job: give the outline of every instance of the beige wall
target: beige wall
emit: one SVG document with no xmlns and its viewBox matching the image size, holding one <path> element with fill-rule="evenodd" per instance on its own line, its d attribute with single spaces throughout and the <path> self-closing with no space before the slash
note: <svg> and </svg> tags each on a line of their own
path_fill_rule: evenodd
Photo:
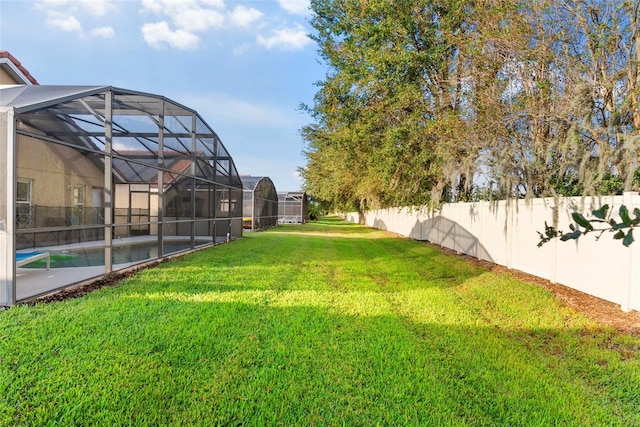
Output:
<svg viewBox="0 0 640 427">
<path fill-rule="evenodd" d="M 17 179 L 32 179 L 32 186 L 31 205 L 58 207 L 74 207 L 73 192 L 70 187 L 76 185 L 84 185 L 84 206 L 92 206 L 92 189 L 102 189 L 104 185 L 104 173 L 81 152 L 72 148 L 19 135 L 17 145 Z"/>
<path fill-rule="evenodd" d="M 9 85 L 19 84 L 17 81 L 2 68 L 0 66 L 0 84 L 4 84 Z"/>
</svg>

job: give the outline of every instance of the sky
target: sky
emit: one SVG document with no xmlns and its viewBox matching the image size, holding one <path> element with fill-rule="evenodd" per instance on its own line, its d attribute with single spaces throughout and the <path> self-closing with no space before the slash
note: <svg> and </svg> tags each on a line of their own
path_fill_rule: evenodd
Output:
<svg viewBox="0 0 640 427">
<path fill-rule="evenodd" d="M 314 31 L 310 25 L 309 0 L 49 0 L 0 0 L 0 50 L 8 50 L 41 84 L 60 85 L 106 85 L 164 96 L 197 111 L 217 134 L 231 155 L 240 174 L 270 177 L 278 191 L 298 191 L 304 186 L 296 170 L 305 164 L 304 143 L 299 130 L 313 120 L 299 106 L 313 104 L 313 98 L 318 88 L 315 83 L 324 79 L 327 71 L 319 60 L 316 43 L 307 36 Z"/>
</svg>

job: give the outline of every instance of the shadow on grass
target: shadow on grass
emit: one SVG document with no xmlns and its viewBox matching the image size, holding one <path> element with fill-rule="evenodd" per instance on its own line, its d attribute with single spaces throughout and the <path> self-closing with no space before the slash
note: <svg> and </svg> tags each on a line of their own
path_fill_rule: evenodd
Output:
<svg viewBox="0 0 640 427">
<path fill-rule="evenodd" d="M 438 288 L 456 286 L 475 276 L 485 273 L 486 269 L 469 263 L 459 258 L 445 254 L 436 249 L 410 240 L 386 237 L 368 240 L 331 236 L 277 234 L 265 232 L 221 246 L 190 254 L 160 265 L 154 269 L 139 273 L 141 278 L 152 277 L 155 282 L 163 281 L 173 289 L 196 293 L 202 292 L 244 290 L 299 290 L 338 289 L 344 291 L 394 292 L 398 290 L 417 289 L 428 287 Z"/>
<path fill-rule="evenodd" d="M 330 227 L 323 223 L 300 226 L 292 225 L 257 233 L 252 233 L 229 244 L 212 247 L 179 257 L 140 272 L 135 275 L 149 276 L 182 288 L 183 292 L 201 292 L 274 288 L 318 289 L 328 283 L 335 288 L 347 291 L 364 286 L 382 291 L 393 291 L 396 283 L 404 283 L 404 287 L 424 286 L 416 280 L 430 281 L 432 286 L 455 286 L 470 277 L 482 274 L 485 270 L 470 265 L 461 260 L 410 240 L 391 236 L 385 232 L 335 220 L 329 220 Z M 117 272 L 111 279 L 94 281 L 83 288 L 47 297 L 47 301 L 55 301 L 82 296 L 92 290 L 117 283 Z M 336 229 L 354 231 L 346 233 L 331 231 Z M 345 225 L 332 228 L 333 223 Z M 282 228 L 292 232 L 281 232 Z"/>
<path fill-rule="evenodd" d="M 105 300 L 73 310 L 53 310 L 47 317 L 19 318 L 21 310 L 9 311 L 2 326 L 5 332 L 0 353 L 3 401 L 0 412 L 5 423 L 77 425 L 198 425 L 270 425 L 280 422 L 286 425 L 514 425 L 639 425 L 637 408 L 640 385 L 637 375 L 638 359 L 621 363 L 620 352 L 602 347 L 607 339 L 595 337 L 588 347 L 582 330 L 503 328 L 477 320 L 468 325 L 439 323 L 437 319 L 420 322 L 397 312 L 392 304 L 376 315 L 345 314 L 338 300 L 324 306 L 274 306 L 272 300 L 258 299 L 249 303 L 181 300 L 170 295 L 156 298 L 132 294 L 125 301 Z"/>
<path fill-rule="evenodd" d="M 436 217 L 421 221 L 417 220 L 410 230 L 408 234 L 411 238 L 421 241 L 430 241 L 439 245 L 476 258 L 492 262 L 494 261 L 486 247 L 480 243 L 480 241 L 474 233 L 455 222 L 438 215 Z M 374 228 L 381 230 L 388 230 L 387 224 L 381 219 L 374 220 Z"/>
<path fill-rule="evenodd" d="M 485 270 L 408 239 L 386 238 L 366 239 L 264 232 L 221 246 L 194 253 L 141 272 L 114 288 L 104 289 L 77 301 L 7 310 L 0 318 L 0 425 L 278 425 L 636 425 L 640 425 L 639 340 L 594 328 L 592 323 L 562 314 L 549 296 L 532 309 L 533 300 L 518 305 L 512 296 L 502 300 L 509 310 L 498 311 L 490 293 L 498 288 L 462 290 Z M 351 225 L 337 228 L 368 230 L 361 226 Z"/>
<path fill-rule="evenodd" d="M 322 218 L 315 222 L 317 224 L 332 227 L 347 228 L 356 227 L 360 224 L 356 224 L 349 222 L 345 221 L 338 217 L 334 216 L 328 216 Z"/>
<path fill-rule="evenodd" d="M 375 233 L 377 230 L 364 226 L 344 221 L 337 217 L 325 217 L 315 221 L 311 221 L 303 225 L 292 225 L 288 224 L 280 225 L 275 229 L 271 229 L 271 231 L 292 232 L 318 232 L 346 234 L 368 234 Z"/>
</svg>

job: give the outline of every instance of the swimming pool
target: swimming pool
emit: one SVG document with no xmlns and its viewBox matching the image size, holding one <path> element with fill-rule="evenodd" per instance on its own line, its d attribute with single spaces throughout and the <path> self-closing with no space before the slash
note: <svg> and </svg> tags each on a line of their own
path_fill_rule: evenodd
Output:
<svg viewBox="0 0 640 427">
<path fill-rule="evenodd" d="M 104 248 L 100 247 L 82 248 L 60 251 L 50 250 L 50 264 L 51 268 L 59 268 L 101 266 L 105 265 Z M 149 242 L 150 243 L 114 247 L 112 250 L 112 265 L 123 264 L 138 263 L 159 258 L 157 244 Z M 177 252 L 190 249 L 190 241 L 172 241 L 164 244 L 164 256 Z M 40 260 L 31 263 L 24 266 L 24 268 L 46 268 L 46 260 Z M 202 245 L 210 242 L 196 242 L 197 245 Z"/>
</svg>

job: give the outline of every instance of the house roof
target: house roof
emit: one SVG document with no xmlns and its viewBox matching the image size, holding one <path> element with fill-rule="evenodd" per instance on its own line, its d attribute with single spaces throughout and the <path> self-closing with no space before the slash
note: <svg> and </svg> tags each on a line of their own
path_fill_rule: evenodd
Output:
<svg viewBox="0 0 640 427">
<path fill-rule="evenodd" d="M 15 57 L 5 50 L 0 50 L 0 67 L 4 70 L 15 80 L 17 84 L 34 85 L 39 85 L 37 81 L 21 63 Z"/>
</svg>

